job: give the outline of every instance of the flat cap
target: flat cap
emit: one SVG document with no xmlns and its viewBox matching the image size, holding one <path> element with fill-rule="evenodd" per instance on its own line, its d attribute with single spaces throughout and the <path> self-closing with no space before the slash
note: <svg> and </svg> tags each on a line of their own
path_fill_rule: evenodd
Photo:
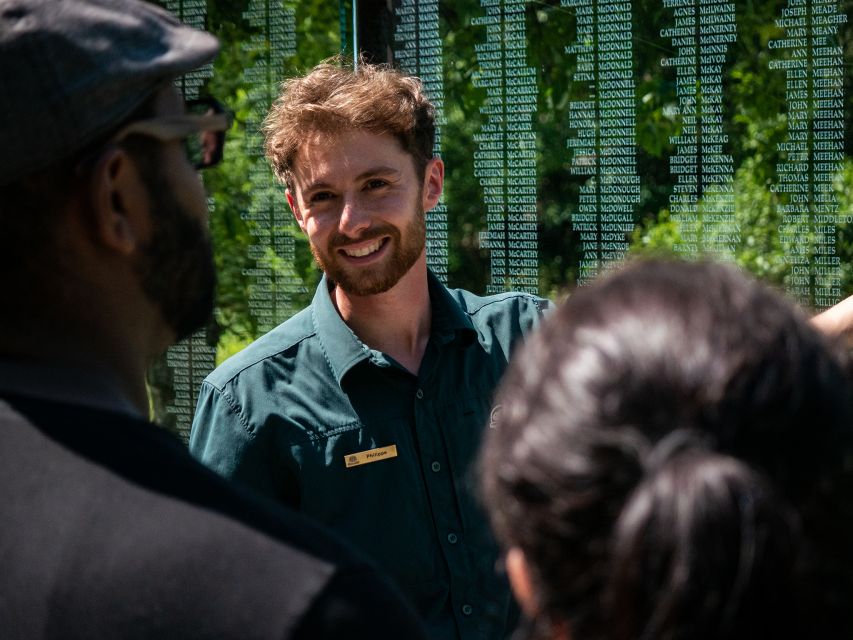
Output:
<svg viewBox="0 0 853 640">
<path fill-rule="evenodd" d="M 0 0 L 0 180 L 0 185 L 25 176 L 80 150 L 121 123 L 161 84 L 199 67 L 214 58 L 218 50 L 218 41 L 211 35 L 183 24 L 166 11 L 152 4 L 138 0 Z"/>
</svg>

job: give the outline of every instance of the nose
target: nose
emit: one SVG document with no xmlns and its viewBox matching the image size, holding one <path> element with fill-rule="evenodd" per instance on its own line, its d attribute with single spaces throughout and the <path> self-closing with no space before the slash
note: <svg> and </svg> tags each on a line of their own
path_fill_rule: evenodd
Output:
<svg viewBox="0 0 853 640">
<path fill-rule="evenodd" d="M 370 226 L 370 219 L 369 215 L 353 196 L 346 196 L 343 203 L 343 207 L 339 221 L 339 232 L 350 237 L 357 237 Z"/>
</svg>

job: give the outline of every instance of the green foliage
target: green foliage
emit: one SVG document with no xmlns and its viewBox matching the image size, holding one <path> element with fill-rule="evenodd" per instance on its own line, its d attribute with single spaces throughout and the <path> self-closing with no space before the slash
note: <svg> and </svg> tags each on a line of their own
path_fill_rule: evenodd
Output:
<svg viewBox="0 0 853 640">
<path fill-rule="evenodd" d="M 211 203 L 211 228 L 218 276 L 216 321 L 219 327 L 217 361 L 221 361 L 258 337 L 263 332 L 250 306 L 252 293 L 282 282 L 300 282 L 304 284 L 290 289 L 290 305 L 294 311 L 308 304 L 320 274 L 312 261 L 307 241 L 292 219 L 285 201 L 284 187 L 276 183 L 260 149 L 262 141 L 258 134 L 260 119 L 270 106 L 277 93 L 278 84 L 286 78 L 306 71 L 322 60 L 338 53 L 341 47 L 339 7 L 337 3 L 320 0 L 274 0 L 269 3 L 271 11 L 294 10 L 297 41 L 295 55 L 285 57 L 282 66 L 273 66 L 268 73 L 268 86 L 259 92 L 246 72 L 258 63 L 277 60 L 270 56 L 270 44 L 261 28 L 252 25 L 244 16 L 251 6 L 264 8 L 266 3 L 247 0 L 210 0 L 208 4 L 208 29 L 220 38 L 222 49 L 214 64 L 214 73 L 205 90 L 221 100 L 233 114 L 234 122 L 228 133 L 225 156 L 221 166 L 204 174 Z M 269 230 L 270 246 L 258 246 L 259 229 L 248 213 L 259 202 L 271 203 L 278 221 Z M 272 274 L 264 280 L 247 275 L 261 259 L 271 266 Z M 293 254 L 281 252 L 284 237 L 293 238 Z"/>
<path fill-rule="evenodd" d="M 678 227 L 671 217 L 668 209 L 663 209 L 653 218 L 648 218 L 644 220 L 637 226 L 632 234 L 629 254 L 633 257 L 672 257 L 677 255 L 673 247 L 682 241 Z"/>
</svg>

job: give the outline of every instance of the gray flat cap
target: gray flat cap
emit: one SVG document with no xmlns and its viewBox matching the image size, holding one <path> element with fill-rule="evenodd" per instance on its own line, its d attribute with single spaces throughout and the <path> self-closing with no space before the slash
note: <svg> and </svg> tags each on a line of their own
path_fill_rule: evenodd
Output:
<svg viewBox="0 0 853 640">
<path fill-rule="evenodd" d="M 184 25 L 166 11 L 152 4 L 136 0 L 0 0 L 0 185 L 25 176 L 81 149 L 122 122 L 162 83 L 178 77 L 210 61 L 218 52 L 218 41 L 211 35 Z"/>
</svg>

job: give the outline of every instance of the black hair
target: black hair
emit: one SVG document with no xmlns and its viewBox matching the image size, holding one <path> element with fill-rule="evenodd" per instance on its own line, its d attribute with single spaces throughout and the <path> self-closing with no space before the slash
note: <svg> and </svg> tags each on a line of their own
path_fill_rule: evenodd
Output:
<svg viewBox="0 0 853 640">
<path fill-rule="evenodd" d="M 788 300 L 730 267 L 714 263 L 638 262 L 575 293 L 522 348 L 513 361 L 495 399 L 501 407 L 495 429 L 489 429 L 479 463 L 482 493 L 502 545 L 522 549 L 530 567 L 539 610 L 533 633 L 547 634 L 553 623 L 567 624 L 573 638 L 606 640 L 850 637 L 853 594 L 853 493 L 851 397 L 844 361 Z"/>
</svg>

